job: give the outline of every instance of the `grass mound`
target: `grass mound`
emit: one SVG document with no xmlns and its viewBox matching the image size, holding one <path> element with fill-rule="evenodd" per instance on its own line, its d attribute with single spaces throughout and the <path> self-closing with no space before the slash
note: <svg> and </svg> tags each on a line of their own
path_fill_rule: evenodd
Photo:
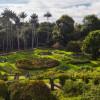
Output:
<svg viewBox="0 0 100 100">
<path fill-rule="evenodd" d="M 55 60 L 48 58 L 49 59 L 45 58 L 35 58 L 31 60 L 26 59 L 22 60 L 18 60 L 16 63 L 16 66 L 21 69 L 30 70 L 35 69 L 46 68 L 50 68 L 55 67 L 59 65 L 59 62 L 56 60 Z"/>
</svg>

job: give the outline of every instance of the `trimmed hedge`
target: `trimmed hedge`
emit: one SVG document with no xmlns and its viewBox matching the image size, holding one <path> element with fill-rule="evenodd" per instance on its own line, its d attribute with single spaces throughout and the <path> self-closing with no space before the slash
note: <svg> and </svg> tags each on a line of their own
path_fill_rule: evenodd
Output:
<svg viewBox="0 0 100 100">
<path fill-rule="evenodd" d="M 25 59 L 23 60 L 19 60 L 16 62 L 16 66 L 21 69 L 30 70 L 35 69 L 46 68 L 50 68 L 55 67 L 59 65 L 59 61 L 51 59 L 43 58 L 39 59 L 41 58 L 35 58 L 37 59 L 29 60 Z"/>
</svg>

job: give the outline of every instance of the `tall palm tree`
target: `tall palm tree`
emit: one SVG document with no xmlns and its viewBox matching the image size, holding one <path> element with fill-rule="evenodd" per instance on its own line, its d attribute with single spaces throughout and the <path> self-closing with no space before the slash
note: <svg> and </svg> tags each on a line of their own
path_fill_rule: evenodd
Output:
<svg viewBox="0 0 100 100">
<path fill-rule="evenodd" d="M 24 19 L 28 16 L 27 15 L 25 12 L 21 12 L 19 15 L 19 16 L 22 20 L 23 24 L 24 23 Z"/>
<path fill-rule="evenodd" d="M 49 12 L 45 13 L 47 14 L 43 14 L 45 15 L 43 16 L 47 18 L 47 22 L 49 22 L 49 18 L 52 17 L 51 13 Z"/>
<path fill-rule="evenodd" d="M 44 14 L 45 15 L 43 16 L 47 18 L 48 28 L 50 28 L 49 23 L 49 18 L 52 17 L 52 16 L 50 12 L 46 12 L 48 13 Z M 49 38 L 50 34 L 48 30 L 47 35 L 47 42 L 49 42 Z"/>
<path fill-rule="evenodd" d="M 6 46 L 7 44 L 6 49 L 8 52 L 8 49 L 11 49 L 11 42 L 13 38 L 12 29 L 12 23 L 10 19 L 13 19 L 14 13 L 11 11 L 13 10 L 5 9 L 2 14 L 1 14 L 3 18 L 5 23 L 7 36 L 6 39 Z"/>
<path fill-rule="evenodd" d="M 38 21 L 38 15 L 34 13 L 31 15 L 31 20 L 30 20 L 32 28 L 32 50 L 34 46 L 34 42 L 36 42 L 36 46 L 38 46 L 38 37 L 36 33 L 36 28 Z"/>
<path fill-rule="evenodd" d="M 16 31 L 15 31 L 17 39 L 17 49 L 20 50 L 20 20 L 18 16 L 16 14 L 14 21 L 15 19 L 15 23 Z"/>
<path fill-rule="evenodd" d="M 22 28 L 24 28 L 24 22 L 25 24 L 24 20 L 27 16 L 28 15 L 24 12 L 21 12 L 20 15 L 19 15 L 22 20 L 23 24 L 22 23 Z M 23 36 L 24 46 L 24 50 L 26 47 L 26 40 L 24 35 L 23 35 L 24 37 Z M 22 31 L 21 29 L 21 34 L 23 34 L 24 34 L 24 30 L 23 33 L 22 32 Z"/>
</svg>

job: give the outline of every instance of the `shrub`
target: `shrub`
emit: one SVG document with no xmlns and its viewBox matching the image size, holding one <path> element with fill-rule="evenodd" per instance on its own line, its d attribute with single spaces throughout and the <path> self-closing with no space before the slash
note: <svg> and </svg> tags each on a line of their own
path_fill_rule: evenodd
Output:
<svg viewBox="0 0 100 100">
<path fill-rule="evenodd" d="M 23 83 L 19 83 L 17 82 L 13 84 L 8 88 L 10 88 L 11 96 L 11 100 L 56 100 L 55 96 L 51 94 L 50 90 L 46 84 L 42 81 L 33 81 L 35 82 Z"/>
<path fill-rule="evenodd" d="M 22 94 L 25 87 L 25 84 L 17 82 L 14 82 L 16 83 L 12 83 L 9 87 L 10 93 L 10 99 L 13 100 L 24 100 L 20 97 L 22 97 Z M 27 100 L 32 100 L 30 99 L 24 99 Z"/>
<path fill-rule="evenodd" d="M 83 52 L 88 53 L 92 55 L 92 59 L 97 59 L 99 57 L 100 51 L 99 53 L 100 47 L 100 30 L 98 30 L 90 32 L 83 42 L 82 49 Z"/>
<path fill-rule="evenodd" d="M 4 81 L 0 80 L 0 97 L 5 98 L 6 100 L 8 93 L 8 89 L 6 83 Z"/>
<path fill-rule="evenodd" d="M 68 94 L 70 96 L 81 95 L 86 87 L 85 83 L 76 81 L 68 80 L 67 80 L 63 88 L 64 92 L 64 94 Z"/>
<path fill-rule="evenodd" d="M 89 76 L 85 75 L 83 75 L 82 80 L 86 83 L 88 84 L 89 82 L 89 78 L 90 80 Z"/>
<path fill-rule="evenodd" d="M 85 93 L 81 100 L 100 100 L 100 85 L 98 86 L 92 86 L 90 90 L 91 91 L 85 92 Z"/>
<path fill-rule="evenodd" d="M 65 75 L 60 75 L 59 78 L 59 82 L 63 87 L 64 85 L 66 80 L 69 79 L 69 76 Z"/>
<path fill-rule="evenodd" d="M 98 76 L 93 79 L 94 85 L 99 85 L 100 83 L 100 76 Z"/>
<path fill-rule="evenodd" d="M 67 45 L 67 50 L 74 52 L 81 52 L 81 46 L 83 44 L 79 41 L 70 41 Z"/>
<path fill-rule="evenodd" d="M 26 96 L 26 94 L 27 94 L 31 96 L 33 100 L 51 100 L 50 97 L 51 99 L 50 95 L 51 96 L 50 90 L 46 84 L 42 81 L 34 81 L 36 82 L 32 82 L 27 85 L 24 91 L 26 92 L 24 92 Z"/>
</svg>

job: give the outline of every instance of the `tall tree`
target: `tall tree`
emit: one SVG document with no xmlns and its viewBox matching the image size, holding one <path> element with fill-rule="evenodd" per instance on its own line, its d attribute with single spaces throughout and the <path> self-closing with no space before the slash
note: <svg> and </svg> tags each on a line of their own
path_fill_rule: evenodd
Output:
<svg viewBox="0 0 100 100">
<path fill-rule="evenodd" d="M 74 21 L 71 17 L 67 15 L 65 15 L 61 16 L 56 22 L 56 25 L 54 29 L 54 33 L 58 34 L 59 33 L 59 36 L 61 37 L 59 37 L 62 42 L 63 40 L 63 42 L 65 45 L 67 41 L 68 42 L 70 40 L 69 36 L 70 38 L 71 33 L 73 33 L 74 29 Z M 56 30 L 55 31 L 55 29 L 56 29 Z M 58 31 L 59 31 L 60 32 L 58 32 Z"/>
<path fill-rule="evenodd" d="M 21 25 L 19 17 L 17 15 L 15 18 L 15 22 L 16 32 L 15 30 L 17 41 L 17 49 L 20 50 L 20 30 L 21 26 L 20 23 Z"/>
<path fill-rule="evenodd" d="M 7 37 L 5 38 L 7 39 L 6 42 L 7 40 L 6 46 L 7 44 L 6 48 L 7 46 L 6 50 L 9 51 L 7 50 L 12 48 L 12 44 L 13 40 L 12 42 L 13 38 L 12 25 L 12 21 L 14 17 L 14 15 L 15 15 L 13 11 L 8 9 L 5 9 L 2 14 L 2 16 L 4 20 L 3 20 L 5 24 L 6 28 Z"/>
<path fill-rule="evenodd" d="M 27 16 L 28 15 L 24 12 L 21 12 L 20 15 L 19 15 L 22 20 L 22 29 L 24 28 L 24 24 L 25 26 L 24 22 L 25 23 L 24 21 Z M 26 40 L 24 35 L 23 36 L 24 48 L 25 50 L 26 46 Z M 24 30 L 22 30 L 21 31 L 21 34 L 25 34 L 23 33 L 25 33 Z M 22 31 L 24 32 L 22 33 L 22 32 Z"/>
<path fill-rule="evenodd" d="M 36 42 L 36 46 L 38 46 L 38 36 L 36 32 L 36 28 L 38 21 L 38 15 L 34 13 L 31 15 L 31 20 L 30 20 L 32 28 L 32 50 L 34 47 L 34 42 Z"/>
<path fill-rule="evenodd" d="M 91 31 L 100 29 L 100 22 L 99 18 L 95 15 L 87 15 L 89 16 L 85 16 L 83 20 L 83 30 L 87 31 L 87 33 Z"/>
<path fill-rule="evenodd" d="M 44 17 L 48 18 L 47 19 L 48 27 L 50 27 L 49 22 L 49 18 L 53 16 L 52 15 L 50 12 L 46 12 L 48 13 L 44 14 Z M 47 42 L 49 42 L 50 32 L 48 30 L 47 35 Z"/>
</svg>

